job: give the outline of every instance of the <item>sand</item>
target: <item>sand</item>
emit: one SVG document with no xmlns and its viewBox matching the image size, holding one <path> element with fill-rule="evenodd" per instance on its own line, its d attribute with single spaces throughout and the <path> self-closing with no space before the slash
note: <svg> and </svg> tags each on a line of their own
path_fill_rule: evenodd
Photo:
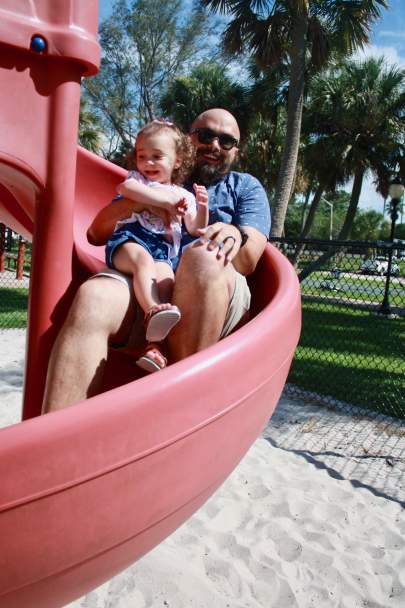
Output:
<svg viewBox="0 0 405 608">
<path fill-rule="evenodd" d="M 262 437 L 257 440 L 238 467 L 218 491 L 191 519 L 140 561 L 92 592 L 70 604 L 69 608 L 330 608 L 403 608 L 405 604 L 405 476 L 404 470 L 405 438 L 404 426 L 382 417 L 376 419 L 358 412 L 349 413 L 344 404 L 334 409 L 315 402 L 292 399 L 286 391 Z M 19 330 L 0 331 L 0 390 L 1 400 L 0 427 L 19 421 L 24 353 L 24 333 Z"/>
</svg>

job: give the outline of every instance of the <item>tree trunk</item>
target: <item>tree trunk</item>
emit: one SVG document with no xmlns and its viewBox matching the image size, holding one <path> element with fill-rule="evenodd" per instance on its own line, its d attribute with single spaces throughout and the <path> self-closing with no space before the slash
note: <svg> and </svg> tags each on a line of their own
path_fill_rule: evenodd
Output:
<svg viewBox="0 0 405 608">
<path fill-rule="evenodd" d="M 345 218 L 344 222 L 338 237 L 339 240 L 346 240 L 348 237 L 353 224 L 354 218 L 357 210 L 362 187 L 363 180 L 365 171 L 363 168 L 359 168 L 355 173 L 352 191 L 348 209 Z"/>
<path fill-rule="evenodd" d="M 298 14 L 295 19 L 290 57 L 291 65 L 288 100 L 287 131 L 283 151 L 281 165 L 274 198 L 272 227 L 271 235 L 279 238 L 283 230 L 285 218 L 295 174 L 300 140 L 302 116 L 305 76 L 305 58 L 308 21 L 307 8 L 302 13 Z"/>
<path fill-rule="evenodd" d="M 303 228 L 301 232 L 300 239 L 305 239 L 308 235 L 312 227 L 316 212 L 323 194 L 324 190 L 324 186 L 321 184 L 319 184 L 314 195 L 307 218 L 306 219 Z M 305 243 L 299 243 L 296 248 L 294 255 L 292 259 L 292 263 L 296 269 L 299 261 L 299 258 L 305 248 Z"/>
<path fill-rule="evenodd" d="M 346 240 L 350 232 L 357 209 L 361 192 L 365 170 L 362 168 L 358 168 L 355 173 L 353 186 L 349 205 L 343 225 L 337 238 L 338 241 Z M 302 281 L 313 272 L 319 269 L 321 266 L 335 255 L 335 248 L 332 246 L 329 250 L 322 255 L 314 262 L 310 264 L 300 273 L 299 278 L 300 282 Z"/>
</svg>

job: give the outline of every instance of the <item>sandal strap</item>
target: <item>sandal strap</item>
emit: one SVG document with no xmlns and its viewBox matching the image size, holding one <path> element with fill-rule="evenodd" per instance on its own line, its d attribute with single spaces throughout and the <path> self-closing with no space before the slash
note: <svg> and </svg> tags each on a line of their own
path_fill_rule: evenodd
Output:
<svg viewBox="0 0 405 608">
<path fill-rule="evenodd" d="M 147 344 L 142 353 L 140 356 L 145 356 L 149 352 L 154 351 L 161 355 L 165 361 L 166 365 L 167 363 L 167 359 L 163 353 L 162 351 L 161 344 L 151 342 Z"/>
</svg>

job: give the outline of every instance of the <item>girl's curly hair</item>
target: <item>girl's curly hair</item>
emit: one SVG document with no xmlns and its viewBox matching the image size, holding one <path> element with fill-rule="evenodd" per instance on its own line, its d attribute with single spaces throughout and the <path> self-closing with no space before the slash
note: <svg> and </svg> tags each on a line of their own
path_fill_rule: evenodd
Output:
<svg viewBox="0 0 405 608">
<path fill-rule="evenodd" d="M 138 133 L 134 148 L 134 160 L 136 168 L 136 142 L 140 136 L 151 135 L 163 131 L 169 133 L 172 137 L 175 144 L 176 154 L 181 158 L 182 162 L 179 168 L 173 170 L 172 177 L 172 183 L 179 185 L 183 185 L 194 169 L 196 153 L 194 147 L 188 134 L 182 133 L 178 127 L 171 122 L 165 120 L 156 119 L 146 124 Z"/>
</svg>

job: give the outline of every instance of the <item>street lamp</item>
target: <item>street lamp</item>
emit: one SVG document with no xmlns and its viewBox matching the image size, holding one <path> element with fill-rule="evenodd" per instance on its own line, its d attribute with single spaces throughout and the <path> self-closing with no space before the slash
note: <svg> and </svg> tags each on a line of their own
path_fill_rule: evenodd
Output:
<svg viewBox="0 0 405 608">
<path fill-rule="evenodd" d="M 405 188 L 398 175 L 391 183 L 389 187 L 389 196 L 391 197 L 390 206 L 391 227 L 390 236 L 390 245 L 388 256 L 388 263 L 385 288 L 383 301 L 378 311 L 381 314 L 388 316 L 392 315 L 389 300 L 389 286 L 391 273 L 393 250 L 393 245 L 395 234 L 395 224 L 398 217 L 398 208 L 403 195 Z"/>
<path fill-rule="evenodd" d="M 324 202 L 330 207 L 330 223 L 329 240 L 332 240 L 333 236 L 333 203 L 330 202 L 323 197 L 321 197 Z"/>
</svg>

